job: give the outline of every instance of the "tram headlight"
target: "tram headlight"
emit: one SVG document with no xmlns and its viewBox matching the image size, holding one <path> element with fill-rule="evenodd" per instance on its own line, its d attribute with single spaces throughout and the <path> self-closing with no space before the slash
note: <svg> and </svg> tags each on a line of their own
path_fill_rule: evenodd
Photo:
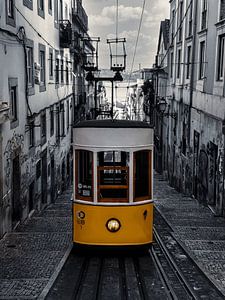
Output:
<svg viewBox="0 0 225 300">
<path fill-rule="evenodd" d="M 111 232 L 116 232 L 120 229 L 121 225 L 120 221 L 116 219 L 112 218 L 113 219 L 109 219 L 106 224 L 106 228 Z"/>
</svg>

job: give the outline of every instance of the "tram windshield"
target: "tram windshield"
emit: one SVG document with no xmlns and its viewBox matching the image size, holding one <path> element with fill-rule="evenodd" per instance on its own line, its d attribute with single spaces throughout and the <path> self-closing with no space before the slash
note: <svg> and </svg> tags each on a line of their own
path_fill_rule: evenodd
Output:
<svg viewBox="0 0 225 300">
<path fill-rule="evenodd" d="M 107 151 L 103 152 L 99 152 L 98 155 L 98 202 L 128 202 L 129 184 L 128 185 L 129 179 L 129 166 L 128 168 L 129 160 L 129 153 L 122 151 Z"/>
</svg>

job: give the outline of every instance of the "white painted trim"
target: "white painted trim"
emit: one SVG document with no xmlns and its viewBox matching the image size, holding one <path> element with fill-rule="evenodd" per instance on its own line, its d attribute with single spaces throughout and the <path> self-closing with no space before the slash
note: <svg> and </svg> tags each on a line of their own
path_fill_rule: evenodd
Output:
<svg viewBox="0 0 225 300">
<path fill-rule="evenodd" d="M 152 203 L 155 201 L 153 200 L 145 200 L 136 202 L 128 203 L 129 202 L 125 203 L 116 202 L 118 203 L 116 203 L 112 202 L 114 203 L 109 202 L 105 203 L 101 202 L 102 203 L 96 203 L 88 201 L 78 200 L 76 199 L 72 201 L 74 202 L 72 203 L 83 204 L 95 206 L 136 206 L 144 204 Z"/>
</svg>

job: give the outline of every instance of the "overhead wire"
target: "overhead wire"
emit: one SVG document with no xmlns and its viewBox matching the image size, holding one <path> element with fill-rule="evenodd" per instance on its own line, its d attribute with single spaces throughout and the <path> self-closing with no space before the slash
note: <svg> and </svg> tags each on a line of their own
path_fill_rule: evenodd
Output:
<svg viewBox="0 0 225 300">
<path fill-rule="evenodd" d="M 129 75 L 127 90 L 126 101 L 126 106 L 128 106 L 127 100 L 129 87 L 130 87 L 130 82 L 131 76 L 133 69 L 136 55 L 137 47 L 139 39 L 141 28 L 142 23 L 143 19 L 144 12 L 146 1 L 147 0 L 143 0 L 142 10 L 140 18 L 139 26 L 138 29 L 137 36 L 136 40 L 135 45 L 131 67 Z"/>
</svg>

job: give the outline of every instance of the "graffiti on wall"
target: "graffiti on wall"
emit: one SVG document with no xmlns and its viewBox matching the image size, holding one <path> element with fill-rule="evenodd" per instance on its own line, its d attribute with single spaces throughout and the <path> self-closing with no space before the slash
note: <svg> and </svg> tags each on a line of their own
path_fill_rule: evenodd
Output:
<svg viewBox="0 0 225 300">
<path fill-rule="evenodd" d="M 5 171 L 5 184 L 8 190 L 10 189 L 10 181 L 12 170 L 12 160 L 13 156 L 18 149 L 19 149 L 20 159 L 23 155 L 24 141 L 24 137 L 22 134 L 18 134 L 14 132 L 12 137 L 7 143 L 4 151 L 5 165 L 4 169 Z M 25 159 L 26 158 L 22 159 L 25 160 Z"/>
</svg>

